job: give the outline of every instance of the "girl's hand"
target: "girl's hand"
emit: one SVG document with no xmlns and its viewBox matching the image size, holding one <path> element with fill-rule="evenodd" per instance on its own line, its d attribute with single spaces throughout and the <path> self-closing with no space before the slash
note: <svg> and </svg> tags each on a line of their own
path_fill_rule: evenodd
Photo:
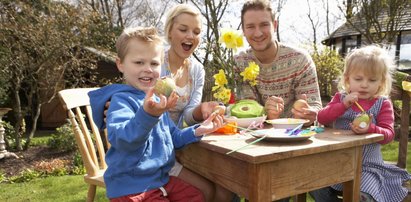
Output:
<svg viewBox="0 0 411 202">
<path fill-rule="evenodd" d="M 274 119 L 279 118 L 282 113 L 284 110 L 284 101 L 281 97 L 271 96 L 267 98 L 267 100 L 264 107 L 267 114 L 267 118 L 270 119 Z"/>
<path fill-rule="evenodd" d="M 354 126 L 351 122 L 350 124 L 351 130 L 356 134 L 363 134 L 368 133 L 368 130 L 371 124 L 371 122 L 364 128 L 359 127 L 361 126 Z M 373 116 L 371 113 L 370 118 L 371 121 L 373 117 Z"/>
<path fill-rule="evenodd" d="M 344 97 L 343 102 L 344 106 L 347 108 L 351 107 L 354 103 L 354 102 L 358 101 L 358 97 L 359 93 L 357 92 L 353 92 Z"/>
<path fill-rule="evenodd" d="M 202 136 L 213 132 L 222 127 L 223 127 L 224 122 L 223 120 L 223 116 L 217 113 L 211 113 L 211 115 L 202 123 L 200 125 L 197 129 L 196 127 L 195 134 L 197 136 Z"/>
<path fill-rule="evenodd" d="M 169 109 L 175 106 L 178 98 L 177 94 L 174 91 L 167 99 L 164 95 L 160 95 L 160 102 L 158 103 L 154 101 L 154 90 L 152 87 L 149 91 L 148 89 L 146 96 L 144 100 L 143 107 L 145 111 L 149 114 L 153 116 L 159 116 Z"/>
</svg>

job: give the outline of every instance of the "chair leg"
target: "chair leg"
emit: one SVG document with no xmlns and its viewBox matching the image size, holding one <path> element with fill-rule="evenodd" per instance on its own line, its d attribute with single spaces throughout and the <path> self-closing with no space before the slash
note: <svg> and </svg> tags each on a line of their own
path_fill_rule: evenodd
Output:
<svg viewBox="0 0 411 202">
<path fill-rule="evenodd" d="M 96 190 L 97 186 L 95 185 L 89 185 L 88 193 L 87 198 L 87 202 L 93 202 L 96 194 Z"/>
</svg>

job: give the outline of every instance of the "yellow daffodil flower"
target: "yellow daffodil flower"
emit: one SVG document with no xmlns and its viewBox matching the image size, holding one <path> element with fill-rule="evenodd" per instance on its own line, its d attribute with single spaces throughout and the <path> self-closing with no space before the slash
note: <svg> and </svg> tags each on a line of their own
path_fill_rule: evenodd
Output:
<svg viewBox="0 0 411 202">
<path fill-rule="evenodd" d="M 407 91 L 410 96 L 411 96 L 411 82 L 406 81 L 402 81 L 402 86 L 405 91 Z"/>
<path fill-rule="evenodd" d="M 237 47 L 243 47 L 244 43 L 243 41 L 243 37 L 244 36 L 240 35 L 236 38 L 236 41 Z"/>
<path fill-rule="evenodd" d="M 254 62 L 250 62 L 248 67 L 245 68 L 243 72 L 240 73 L 241 76 L 243 76 L 243 81 L 247 81 L 248 80 L 252 86 L 255 86 L 257 83 L 256 79 L 259 74 L 259 66 Z"/>
<path fill-rule="evenodd" d="M 222 102 L 226 104 L 227 104 L 230 98 L 231 94 L 231 90 L 224 87 L 221 87 L 217 92 L 213 94 L 213 97 Z"/>
<path fill-rule="evenodd" d="M 218 73 L 213 76 L 215 80 L 215 85 L 221 87 L 219 86 L 223 86 L 227 84 L 228 82 L 226 78 L 224 70 L 220 69 Z"/>
<path fill-rule="evenodd" d="M 224 43 L 227 48 L 236 50 L 238 48 L 243 46 L 243 37 L 241 33 L 239 31 L 230 29 L 224 29 L 220 32 L 222 33 L 219 39 L 220 44 L 221 43 Z"/>
</svg>

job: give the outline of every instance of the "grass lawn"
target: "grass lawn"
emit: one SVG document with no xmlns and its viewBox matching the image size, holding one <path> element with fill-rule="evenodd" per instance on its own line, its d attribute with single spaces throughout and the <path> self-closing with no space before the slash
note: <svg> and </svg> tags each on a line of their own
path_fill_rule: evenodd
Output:
<svg viewBox="0 0 411 202">
<path fill-rule="evenodd" d="M 38 178 L 26 183 L 4 184 L 0 184 L 0 201 L 21 202 L 25 201 L 38 202 L 36 201 L 49 202 L 61 201 L 72 202 L 83 202 L 86 200 L 88 187 L 83 180 L 83 176 L 78 175 L 76 176 L 66 176 L 54 177 Z M 105 189 L 98 187 L 97 190 L 95 201 L 99 201 L 103 202 L 108 200 L 105 195 Z"/>
<path fill-rule="evenodd" d="M 0 183 L 0 201 L 20 202 L 25 201 L 38 202 L 36 201 L 48 202 L 61 201 L 76 202 L 74 201 L 82 202 L 86 200 L 88 187 L 83 180 L 83 176 L 79 175 L 74 176 L 66 176 L 54 177 L 38 178 L 26 183 L 20 183 L 10 184 Z M 382 151 L 384 160 L 389 161 L 396 162 L 398 154 L 398 142 L 395 141 L 382 147 Z M 95 201 L 100 201 L 105 202 L 109 200 L 105 196 L 105 189 L 98 187 Z M 407 169 L 409 173 L 411 170 L 411 158 L 407 158 Z M 411 155 L 411 147 L 409 143 L 408 150 L 408 156 Z M 314 201 L 308 195 L 307 200 L 308 202 Z M 40 137 L 39 142 L 43 142 L 44 141 L 43 137 Z"/>
</svg>

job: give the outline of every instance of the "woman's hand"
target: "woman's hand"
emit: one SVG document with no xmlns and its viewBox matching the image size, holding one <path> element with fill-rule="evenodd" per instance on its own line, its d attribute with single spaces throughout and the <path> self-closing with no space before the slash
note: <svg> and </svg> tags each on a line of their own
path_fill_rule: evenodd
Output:
<svg viewBox="0 0 411 202">
<path fill-rule="evenodd" d="M 199 104 L 193 111 L 193 118 L 198 122 L 204 121 L 205 120 L 214 112 L 215 107 L 219 105 L 219 102 L 213 101 L 209 101 L 211 102 L 204 102 Z"/>
<path fill-rule="evenodd" d="M 205 102 L 201 103 L 200 108 L 201 106 L 201 111 L 203 120 L 206 120 L 215 110 L 216 106 L 219 106 L 220 105 L 219 102 L 213 101 L 209 101 L 211 102 Z"/>
</svg>

